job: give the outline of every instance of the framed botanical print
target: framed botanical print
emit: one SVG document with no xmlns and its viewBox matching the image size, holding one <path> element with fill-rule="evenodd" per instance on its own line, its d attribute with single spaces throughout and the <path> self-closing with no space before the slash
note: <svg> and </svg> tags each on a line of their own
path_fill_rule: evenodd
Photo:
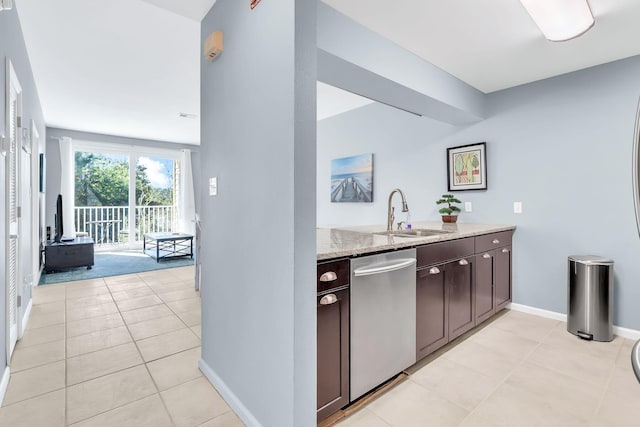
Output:
<svg viewBox="0 0 640 427">
<path fill-rule="evenodd" d="M 448 191 L 483 190 L 487 190 L 486 153 L 486 142 L 449 148 L 447 149 L 448 173 Z"/>
</svg>

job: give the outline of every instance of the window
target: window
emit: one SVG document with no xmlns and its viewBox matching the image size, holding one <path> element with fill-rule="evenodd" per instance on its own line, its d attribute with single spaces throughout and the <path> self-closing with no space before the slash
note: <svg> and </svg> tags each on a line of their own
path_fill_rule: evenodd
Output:
<svg viewBox="0 0 640 427">
<path fill-rule="evenodd" d="M 177 232 L 180 171 L 180 151 L 146 149 L 139 147 L 126 147 L 74 141 L 75 159 L 75 207 L 74 218 L 77 232 L 86 233 L 95 240 L 99 248 L 113 249 L 113 245 L 124 247 L 140 246 L 145 232 Z"/>
</svg>

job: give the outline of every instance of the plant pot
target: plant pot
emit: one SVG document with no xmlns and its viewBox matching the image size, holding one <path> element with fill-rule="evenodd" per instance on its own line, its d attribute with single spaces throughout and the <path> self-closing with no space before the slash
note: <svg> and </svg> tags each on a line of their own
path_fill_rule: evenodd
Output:
<svg viewBox="0 0 640 427">
<path fill-rule="evenodd" d="M 442 215 L 442 221 L 445 223 L 456 223 L 457 221 L 457 215 Z"/>
</svg>

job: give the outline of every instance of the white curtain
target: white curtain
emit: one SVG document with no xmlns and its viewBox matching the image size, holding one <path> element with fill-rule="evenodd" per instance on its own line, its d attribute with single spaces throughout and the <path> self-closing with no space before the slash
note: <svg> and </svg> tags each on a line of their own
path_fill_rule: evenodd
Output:
<svg viewBox="0 0 640 427">
<path fill-rule="evenodd" d="M 67 137 L 63 137 L 59 139 L 61 163 L 61 181 L 60 192 L 63 202 L 63 222 L 64 236 L 75 238 L 76 233 L 74 219 L 74 157 L 72 143 L 72 139 Z"/>
<path fill-rule="evenodd" d="M 191 160 L 191 150 L 185 149 L 182 153 L 180 173 L 180 199 L 178 202 L 179 231 L 188 234 L 194 235 L 195 231 L 195 202 L 194 195 L 193 176 Z"/>
</svg>

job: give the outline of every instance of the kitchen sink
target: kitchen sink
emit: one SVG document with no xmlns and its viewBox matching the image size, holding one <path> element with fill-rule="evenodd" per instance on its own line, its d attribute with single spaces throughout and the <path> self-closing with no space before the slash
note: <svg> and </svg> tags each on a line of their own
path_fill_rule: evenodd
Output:
<svg viewBox="0 0 640 427">
<path fill-rule="evenodd" d="M 425 237 L 438 235 L 451 233 L 454 231 L 431 229 L 409 229 L 405 230 L 396 230 L 373 233 L 375 234 L 399 237 L 411 237 L 415 238 L 420 237 Z"/>
</svg>

